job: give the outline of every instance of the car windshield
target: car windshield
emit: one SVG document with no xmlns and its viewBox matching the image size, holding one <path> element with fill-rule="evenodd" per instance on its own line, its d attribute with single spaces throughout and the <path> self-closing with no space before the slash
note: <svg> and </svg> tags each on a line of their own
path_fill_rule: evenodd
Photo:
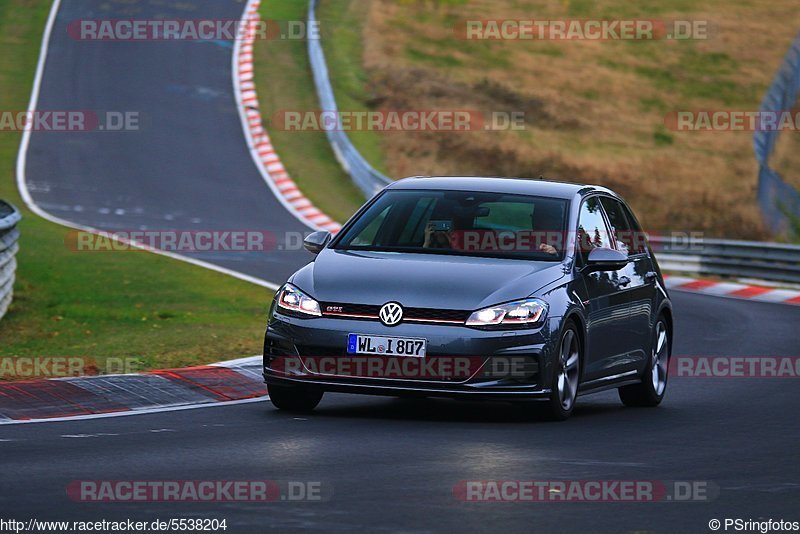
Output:
<svg viewBox="0 0 800 534">
<path fill-rule="evenodd" d="M 385 192 L 338 237 L 334 248 L 341 250 L 357 250 L 422 253 L 529 259 L 544 261 L 559 261 L 563 258 L 567 200 L 521 195 L 485 192 L 418 190 L 390 190 Z"/>
</svg>

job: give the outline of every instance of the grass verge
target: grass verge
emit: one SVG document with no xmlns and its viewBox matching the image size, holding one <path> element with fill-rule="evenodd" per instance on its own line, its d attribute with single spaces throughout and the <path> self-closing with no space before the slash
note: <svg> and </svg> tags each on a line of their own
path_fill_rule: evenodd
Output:
<svg viewBox="0 0 800 534">
<path fill-rule="evenodd" d="M 35 357 L 60 356 L 91 357 L 101 366 L 105 357 L 127 358 L 139 370 L 198 364 L 260 353 L 265 312 L 270 296 L 269 290 L 217 273 L 146 252 L 76 253 L 68 250 L 64 242 L 67 229 L 42 220 L 23 208 L 15 183 L 15 162 L 20 140 L 20 133 L 0 131 L 0 196 L 21 207 L 24 218 L 20 226 L 22 234 L 14 302 L 8 314 L 0 323 L 0 357 L 17 356 Z M 51 4 L 49 0 L 4 0 L 0 7 L 0 110 L 26 110 L 44 26 Z"/>
</svg>

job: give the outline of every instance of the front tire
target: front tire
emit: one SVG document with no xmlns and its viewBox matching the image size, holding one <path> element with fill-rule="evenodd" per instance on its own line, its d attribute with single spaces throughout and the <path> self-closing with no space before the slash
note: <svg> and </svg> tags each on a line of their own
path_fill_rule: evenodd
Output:
<svg viewBox="0 0 800 534">
<path fill-rule="evenodd" d="M 268 393 L 270 400 L 275 407 L 281 410 L 293 412 L 312 412 L 321 401 L 324 391 L 300 386 L 268 385 Z"/>
<path fill-rule="evenodd" d="M 570 320 L 565 325 L 558 348 L 558 352 L 554 365 L 553 380 L 551 386 L 551 395 L 545 407 L 544 414 L 548 419 L 555 421 L 562 421 L 568 419 L 574 409 L 581 373 L 582 351 L 583 349 L 578 331 L 574 322 Z"/>
<path fill-rule="evenodd" d="M 644 372 L 641 383 L 622 387 L 618 389 L 621 401 L 627 406 L 636 406 L 653 407 L 659 405 L 664 398 L 668 377 L 669 360 L 671 353 L 669 341 L 669 331 L 663 315 L 658 318 L 654 330 L 654 338 L 650 358 Z"/>
</svg>

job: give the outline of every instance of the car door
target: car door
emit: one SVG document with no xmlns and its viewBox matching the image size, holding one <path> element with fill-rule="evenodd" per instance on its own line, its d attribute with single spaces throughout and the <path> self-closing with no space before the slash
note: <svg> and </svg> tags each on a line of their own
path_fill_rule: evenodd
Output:
<svg viewBox="0 0 800 534">
<path fill-rule="evenodd" d="M 583 288 L 581 297 L 586 310 L 587 322 L 587 335 L 584 366 L 583 381 L 587 382 L 614 374 L 614 370 L 618 368 L 627 355 L 630 340 L 626 335 L 629 331 L 628 318 L 629 296 L 619 282 L 627 268 L 616 271 L 597 271 L 589 273 L 581 271 L 592 248 L 614 248 L 614 243 L 608 228 L 602 205 L 598 196 L 590 196 L 582 202 L 579 212 L 577 235 L 577 271 L 582 281 Z"/>
<path fill-rule="evenodd" d="M 620 273 L 619 285 L 628 305 L 628 318 L 624 327 L 624 333 L 628 358 L 619 360 L 618 364 L 622 370 L 640 367 L 649 351 L 652 330 L 650 324 L 656 295 L 655 278 L 643 234 L 628 208 L 619 199 L 601 195 L 600 200 L 608 221 L 615 247 L 628 255 L 630 262 Z"/>
</svg>

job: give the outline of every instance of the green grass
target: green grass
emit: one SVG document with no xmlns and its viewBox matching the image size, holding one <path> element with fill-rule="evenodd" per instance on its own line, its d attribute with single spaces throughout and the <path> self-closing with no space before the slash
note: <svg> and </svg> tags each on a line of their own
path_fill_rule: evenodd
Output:
<svg viewBox="0 0 800 534">
<path fill-rule="evenodd" d="M 448 55 L 435 55 L 424 52 L 412 47 L 408 47 L 405 51 L 407 57 L 412 60 L 424 62 L 432 66 L 445 68 L 448 67 L 461 66 L 462 62 L 456 58 Z"/>
<path fill-rule="evenodd" d="M 304 40 L 288 41 L 256 41 L 255 50 L 255 68 L 256 86 L 266 127 L 281 159 L 290 174 L 307 197 L 318 207 L 334 219 L 343 222 L 364 203 L 365 198 L 336 160 L 324 132 L 306 131 L 294 132 L 281 130 L 271 119 L 280 111 L 302 111 L 318 110 L 319 106 L 307 55 L 307 44 Z M 365 77 L 359 79 L 359 70 L 343 66 L 338 61 L 344 52 L 338 49 L 332 50 L 325 46 L 330 70 L 347 73 L 337 88 L 337 100 L 341 110 L 364 110 L 363 104 L 355 104 L 364 94 L 357 91 Z M 262 18 L 274 20 L 305 20 L 307 5 L 306 0 L 268 0 L 261 5 Z M 381 159 L 373 156 L 381 153 L 377 137 L 368 132 L 350 135 L 353 141 L 373 165 L 382 169 Z M 332 23 L 318 13 L 323 40 L 333 32 Z M 337 42 L 348 39 L 339 33 L 337 27 Z M 334 24 L 344 24 L 340 18 Z"/>
<path fill-rule="evenodd" d="M 651 81 L 654 87 L 681 95 L 690 99 L 698 98 L 718 101 L 728 106 L 746 106 L 758 100 L 760 88 L 754 84 L 737 83 L 731 79 L 739 67 L 739 63 L 724 53 L 699 51 L 689 46 L 683 46 L 679 60 L 673 64 L 662 66 L 637 66 L 632 69 L 636 74 Z M 611 63 L 607 65 L 624 71 L 629 70 L 627 66 Z"/>
<path fill-rule="evenodd" d="M 672 145 L 674 141 L 674 138 L 672 134 L 666 131 L 665 127 L 663 125 L 659 125 L 653 133 L 653 137 L 654 141 L 657 146 Z"/>
<path fill-rule="evenodd" d="M 78 356 L 95 358 L 100 365 L 105 357 L 132 358 L 140 370 L 205 363 L 260 353 L 266 307 L 271 296 L 267 289 L 177 261 L 143 252 L 73 252 L 64 244 L 68 229 L 42 220 L 23 208 L 15 183 L 15 161 L 20 139 L 20 133 L 0 132 L 0 196 L 22 208 L 23 216 L 15 298 L 8 315 L 0 322 L 0 356 Z M 27 108 L 42 33 L 50 6 L 50 0 L 4 0 L 0 7 L 0 110 L 22 110 Z"/>
<path fill-rule="evenodd" d="M 557 46 L 544 46 L 540 45 L 532 49 L 537 54 L 552 57 L 556 57 L 556 58 L 564 56 L 564 51 Z"/>
</svg>

